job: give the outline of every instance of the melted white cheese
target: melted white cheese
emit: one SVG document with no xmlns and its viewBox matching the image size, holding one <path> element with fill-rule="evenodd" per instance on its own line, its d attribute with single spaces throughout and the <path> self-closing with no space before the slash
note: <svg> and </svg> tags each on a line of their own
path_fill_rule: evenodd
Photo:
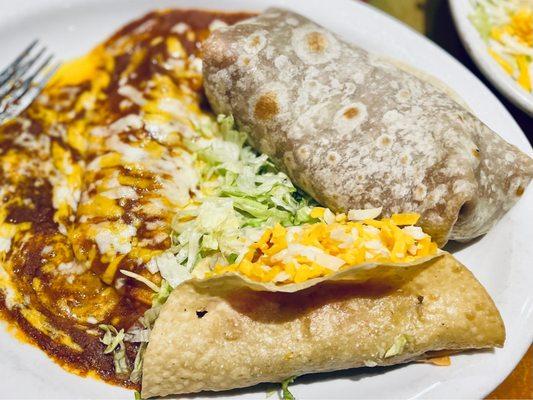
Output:
<svg viewBox="0 0 533 400">
<path fill-rule="evenodd" d="M 101 254 L 114 253 L 126 254 L 130 252 L 132 247 L 131 238 L 136 235 L 136 228 L 132 226 L 118 223 L 109 224 L 103 223 L 96 226 L 97 232 L 95 237 L 95 241 Z"/>
<path fill-rule="evenodd" d="M 0 237 L 0 252 L 4 252 L 6 253 L 10 250 L 11 246 L 11 238 Z"/>
<path fill-rule="evenodd" d="M 114 187 L 101 193 L 101 195 L 111 199 L 121 199 L 121 198 L 134 200 L 138 198 L 137 193 L 133 187 L 129 186 L 125 186 L 119 185 L 121 186 Z"/>
</svg>

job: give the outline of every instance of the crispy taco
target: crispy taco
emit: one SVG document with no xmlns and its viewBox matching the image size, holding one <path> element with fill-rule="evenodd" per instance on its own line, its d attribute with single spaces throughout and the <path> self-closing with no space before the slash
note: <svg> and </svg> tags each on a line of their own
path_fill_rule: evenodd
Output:
<svg viewBox="0 0 533 400">
<path fill-rule="evenodd" d="M 484 289 L 468 270 L 450 255 L 446 254 L 421 264 L 401 268 L 381 267 L 363 281 L 357 280 L 320 281 L 309 287 L 291 292 L 277 291 L 271 287 L 258 290 L 249 286 L 244 280 L 221 278 L 205 282 L 194 281 L 182 284 L 173 291 L 155 325 L 145 356 L 142 395 L 146 397 L 211 390 L 223 390 L 254 385 L 261 382 L 280 382 L 293 376 L 365 366 L 391 365 L 429 357 L 436 350 L 459 350 L 502 346 L 505 335 L 502 321 L 494 304 Z"/>
</svg>

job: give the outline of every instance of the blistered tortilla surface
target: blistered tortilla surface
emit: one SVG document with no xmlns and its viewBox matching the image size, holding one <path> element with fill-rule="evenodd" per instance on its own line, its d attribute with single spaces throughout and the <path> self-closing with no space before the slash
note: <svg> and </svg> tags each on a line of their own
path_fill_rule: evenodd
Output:
<svg viewBox="0 0 533 400">
<path fill-rule="evenodd" d="M 421 225 L 442 247 L 448 239 L 469 240 L 486 232 L 523 194 L 533 175 L 533 160 L 502 139 L 444 91 L 385 59 L 344 41 L 322 27 L 300 15 L 280 9 L 269 9 L 258 17 L 216 31 L 205 44 L 203 57 L 206 94 L 216 113 L 233 114 L 241 129 L 248 131 L 252 146 L 270 156 L 297 184 L 321 203 L 337 211 L 383 206 L 385 215 L 400 212 L 419 212 Z"/>
<path fill-rule="evenodd" d="M 142 396 L 147 397 L 196 392 L 207 390 L 217 391 L 254 385 L 261 382 L 278 382 L 291 376 L 371 365 L 391 365 L 422 357 L 430 351 L 445 349 L 451 350 L 502 346 L 505 336 L 504 327 L 499 313 L 485 290 L 469 271 L 448 253 L 420 265 L 397 269 L 397 273 L 376 274 L 367 282 L 326 281 L 294 293 L 256 291 L 243 284 L 201 286 L 196 282 L 183 283 L 171 294 L 155 325 L 144 360 Z M 385 354 L 402 334 L 408 340 L 404 348 L 398 355 L 386 358 Z"/>
</svg>

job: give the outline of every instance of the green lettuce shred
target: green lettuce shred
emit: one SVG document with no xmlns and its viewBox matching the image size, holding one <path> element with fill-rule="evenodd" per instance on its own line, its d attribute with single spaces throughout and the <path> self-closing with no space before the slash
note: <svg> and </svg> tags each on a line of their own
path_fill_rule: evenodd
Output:
<svg viewBox="0 0 533 400">
<path fill-rule="evenodd" d="M 161 310 L 161 308 L 168 298 L 172 291 L 172 287 L 168 283 L 166 280 L 162 280 L 160 288 L 158 292 L 154 294 L 152 301 L 151 308 L 145 311 L 143 315 L 139 320 L 143 326 L 147 329 L 151 329 Z"/>
<path fill-rule="evenodd" d="M 112 325 L 99 324 L 99 328 L 105 331 L 104 336 L 99 340 L 107 346 L 104 351 L 104 354 L 113 353 L 114 364 L 115 372 L 119 375 L 121 375 L 129 373 L 128 358 L 127 360 L 126 349 L 124 342 L 125 334 L 123 328 L 119 331 Z"/>
<path fill-rule="evenodd" d="M 295 398 L 291 392 L 289 390 L 289 385 L 293 383 L 297 376 L 293 376 L 281 382 L 282 399 L 285 400 L 295 400 Z"/>
<path fill-rule="evenodd" d="M 314 221 L 310 216 L 311 206 L 316 205 L 311 198 L 297 189 L 286 175 L 278 170 L 266 155 L 258 155 L 250 147 L 245 145 L 247 135 L 235 128 L 233 117 L 218 116 L 215 126 L 201 128 L 202 140 L 186 142 L 189 150 L 194 151 L 200 163 L 201 187 L 202 196 L 198 199 L 198 204 L 177 212 L 173 222 L 173 252 L 178 263 L 190 272 L 199 265 L 207 260 L 208 267 L 218 262 L 228 263 L 239 261 L 253 240 L 259 238 L 261 229 L 280 223 L 285 226 L 293 226 Z"/>
<path fill-rule="evenodd" d="M 136 383 L 140 382 L 142 375 L 143 360 L 145 349 L 146 351 L 147 344 L 148 343 L 145 342 L 141 343 L 137 352 L 134 362 L 134 367 L 131 373 L 129 378 L 131 382 Z"/>
<path fill-rule="evenodd" d="M 160 288 L 153 296 L 151 308 L 147 310 L 139 320 L 139 321 L 144 329 L 141 330 L 142 336 L 138 335 L 141 339 L 137 339 L 131 332 L 131 328 L 126 335 L 121 329 L 122 335 L 122 340 L 140 342 L 134 362 L 133 369 L 130 374 L 129 380 L 135 383 L 140 382 L 142 375 L 143 359 L 148 343 L 149 334 L 160 312 L 162 307 L 167 300 L 172 290 L 172 288 L 166 280 L 162 280 Z M 111 332 L 116 332 L 115 327 L 105 326 L 110 328 Z"/>
<path fill-rule="evenodd" d="M 492 27 L 489 15 L 486 10 L 483 3 L 477 1 L 475 4 L 474 12 L 468 16 L 469 19 L 480 35 L 484 41 L 488 41 Z"/>
<path fill-rule="evenodd" d="M 410 338 L 410 336 L 408 335 L 403 334 L 396 337 L 393 344 L 392 345 L 384 354 L 384 358 L 389 358 L 400 354 L 403 353 L 404 349 Z"/>
</svg>

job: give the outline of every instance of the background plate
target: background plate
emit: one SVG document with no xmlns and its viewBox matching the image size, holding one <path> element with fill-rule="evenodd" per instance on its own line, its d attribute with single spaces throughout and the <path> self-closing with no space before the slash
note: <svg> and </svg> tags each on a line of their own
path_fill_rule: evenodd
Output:
<svg viewBox="0 0 533 400">
<path fill-rule="evenodd" d="M 507 74 L 503 70 L 489 54 L 485 43 L 475 28 L 470 21 L 468 17 L 473 11 L 473 7 L 470 1 L 464 0 L 449 0 L 450 8 L 452 12 L 453 19 L 462 42 L 474 61 L 484 74 L 498 89 L 505 96 L 516 105 L 533 117 L 533 94 L 528 93 L 524 90 Z"/>
<path fill-rule="evenodd" d="M 185 0 L 181 1 L 149 0 L 19 0 L 0 3 L 0 65 L 5 64 L 34 38 L 39 38 L 62 58 L 81 55 L 128 21 L 154 8 L 169 7 L 209 8 L 231 10 L 259 10 L 274 4 L 291 8 L 313 19 L 368 50 L 400 59 L 438 77 L 458 92 L 477 116 L 507 140 L 530 154 L 532 150 L 523 133 L 495 96 L 469 71 L 437 46 L 397 21 L 364 4 L 349 0 L 290 0 Z M 533 190 L 530 186 L 521 200 L 486 236 L 467 246 L 452 245 L 449 249 L 472 270 L 492 296 L 502 314 L 507 330 L 507 341 L 504 349 L 453 356 L 451 367 L 445 368 L 416 363 L 394 368 L 367 368 L 300 378 L 292 391 L 299 399 L 366 398 L 481 398 L 498 385 L 514 367 L 533 340 L 533 276 L 531 239 L 533 235 Z M 0 354 L 1 398 L 52 398 L 57 399 L 90 398 L 133 398 L 132 392 L 90 379 L 83 379 L 64 371 L 36 348 L 20 343 L 4 330 L 0 330 Z M 248 389 L 207 396 L 265 399 L 265 385 Z"/>
</svg>

